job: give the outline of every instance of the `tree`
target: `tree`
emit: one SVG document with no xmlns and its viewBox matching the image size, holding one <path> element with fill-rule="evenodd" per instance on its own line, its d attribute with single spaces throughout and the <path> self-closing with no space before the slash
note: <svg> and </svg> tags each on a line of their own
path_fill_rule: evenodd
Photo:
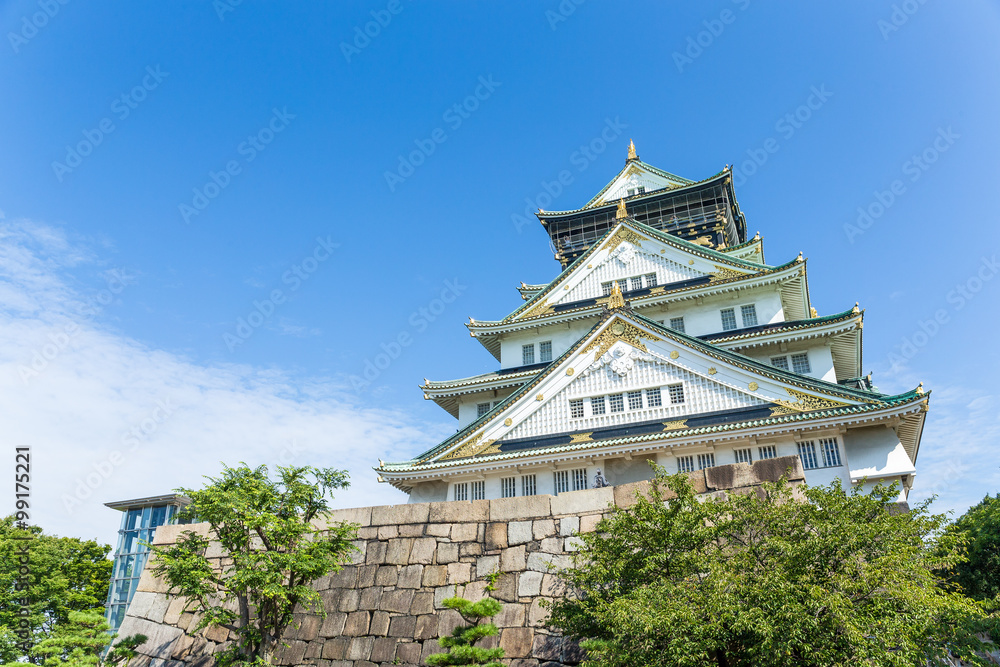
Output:
<svg viewBox="0 0 1000 667">
<path fill-rule="evenodd" d="M 961 539 L 941 532 L 945 517 L 930 514 L 926 502 L 905 513 L 896 509 L 897 487 L 876 486 L 871 492 L 845 491 L 837 481 L 828 486 L 791 488 L 785 483 L 763 485 L 757 492 L 699 501 L 685 476 L 667 477 L 660 468 L 647 496 L 639 495 L 633 508 L 617 510 L 583 538 L 572 566 L 562 573 L 571 594 L 553 603 L 549 624 L 582 642 L 594 667 L 648 666 L 799 667 L 842 665 L 908 666 L 943 660 L 946 649 L 974 664 L 990 664 L 974 654 L 985 647 L 974 633 L 990 626 L 983 608 L 956 592 L 944 589 L 941 571 L 960 561 Z"/>
<path fill-rule="evenodd" d="M 146 641 L 147 637 L 143 635 L 133 635 L 121 640 L 102 657 L 105 649 L 115 636 L 109 632 L 110 627 L 100 608 L 85 612 L 75 611 L 69 613 L 67 621 L 57 624 L 50 636 L 38 643 L 32 650 L 32 655 L 43 659 L 43 667 L 77 667 L 125 664 L 136 655 L 135 648 Z"/>
<path fill-rule="evenodd" d="M 37 663 L 41 660 L 29 655 L 26 649 L 49 637 L 58 624 L 67 622 L 71 612 L 90 610 L 105 603 L 109 588 L 112 563 L 107 557 L 112 547 L 93 541 L 45 534 L 38 526 L 18 526 L 13 515 L 0 520 L 0 663 L 24 659 Z"/>
<path fill-rule="evenodd" d="M 253 469 L 243 464 L 235 468 L 225 466 L 220 478 L 207 478 L 210 482 L 203 490 L 175 489 L 193 501 L 183 512 L 209 524 L 209 538 L 186 530 L 174 545 L 153 547 L 153 572 L 168 584 L 171 592 L 189 599 L 186 609 L 200 613 L 200 621 L 192 632 L 211 625 L 226 628 L 236 635 L 236 640 L 219 659 L 220 664 L 269 664 L 297 606 L 322 609 L 318 593 L 308 585 L 316 579 L 340 568 L 349 556 L 357 525 L 340 523 L 321 530 L 311 523 L 329 508 L 327 498 L 333 490 L 349 486 L 346 471 L 308 467 L 277 467 L 278 480 L 271 480 L 266 465 Z M 205 555 L 212 540 L 220 545 L 228 559 L 224 562 L 214 561 Z"/>
<path fill-rule="evenodd" d="M 968 560 L 957 564 L 951 572 L 952 580 L 959 585 L 964 592 L 975 599 L 984 600 L 1000 597 L 1000 493 L 993 497 L 987 496 L 979 504 L 971 508 L 948 528 L 950 532 L 960 535 L 967 541 Z"/>
<path fill-rule="evenodd" d="M 427 664 L 432 666 L 475 665 L 483 667 L 503 667 L 499 660 L 505 655 L 502 648 L 486 648 L 473 646 L 476 642 L 483 638 L 497 635 L 498 629 L 494 623 L 482 623 L 501 611 L 501 604 L 489 596 L 474 603 L 461 597 L 452 597 L 442 601 L 445 607 L 458 611 L 467 624 L 455 628 L 450 636 L 440 637 L 439 644 L 446 652 L 429 655 L 426 660 Z M 492 579 L 487 591 L 492 590 Z"/>
</svg>

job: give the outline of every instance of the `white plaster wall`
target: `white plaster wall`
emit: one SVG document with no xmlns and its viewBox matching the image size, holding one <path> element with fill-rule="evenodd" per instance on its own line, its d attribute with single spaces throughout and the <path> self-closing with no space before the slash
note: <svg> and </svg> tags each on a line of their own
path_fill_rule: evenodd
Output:
<svg viewBox="0 0 1000 667">
<path fill-rule="evenodd" d="M 501 401 L 512 393 L 517 390 L 517 387 L 511 387 L 500 390 L 483 392 L 461 396 L 459 404 L 458 431 L 477 419 L 477 404 L 488 402 L 492 403 Z"/>
<path fill-rule="evenodd" d="M 560 289 L 553 295 L 551 303 L 567 303 L 604 296 L 602 283 L 656 273 L 656 284 L 661 285 L 685 281 L 704 276 L 705 274 L 675 260 L 624 241 L 603 261 L 594 266 L 579 283 L 568 290 Z M 624 291 L 632 290 L 631 281 Z"/>
<path fill-rule="evenodd" d="M 742 353 L 763 363 L 769 365 L 772 357 L 777 356 L 788 356 L 789 370 L 792 370 L 791 359 L 792 355 L 804 352 L 808 354 L 811 370 L 809 376 L 833 383 L 837 382 L 832 353 L 829 346 L 824 343 L 815 343 L 811 345 L 807 342 L 790 345 L 786 351 L 782 351 L 777 347 L 762 348 L 768 351 L 748 350 Z"/>
<path fill-rule="evenodd" d="M 916 471 L 893 428 L 885 426 L 849 429 L 844 437 L 847 462 L 852 479 L 875 475 L 906 475 Z"/>
<path fill-rule="evenodd" d="M 522 366 L 522 345 L 531 343 L 535 343 L 535 362 L 539 363 L 539 352 L 537 343 L 551 339 L 553 346 L 553 360 L 557 358 L 564 353 L 590 330 L 600 319 L 596 316 L 566 324 L 549 325 L 505 335 L 501 340 L 501 360 L 500 367 L 505 369 Z"/>
</svg>

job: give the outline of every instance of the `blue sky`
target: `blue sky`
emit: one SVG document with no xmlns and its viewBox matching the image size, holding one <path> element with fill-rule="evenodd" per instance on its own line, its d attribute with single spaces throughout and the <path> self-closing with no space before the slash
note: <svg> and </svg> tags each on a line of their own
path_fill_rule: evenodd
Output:
<svg viewBox="0 0 1000 667">
<path fill-rule="evenodd" d="M 696 3 L 414 3 L 100 3 L 24 0 L 0 5 L 0 231 L 0 397 L 0 427 L 11 444 L 33 446 L 35 521 L 54 532 L 112 539 L 118 517 L 100 503 L 194 485 L 225 462 L 291 461 L 350 468 L 355 486 L 337 499 L 338 506 L 395 502 L 404 496 L 374 481 L 371 463 L 410 457 L 454 430 L 455 422 L 416 389 L 424 378 L 447 379 L 491 370 L 497 362 L 467 334 L 463 321 L 500 318 L 520 303 L 515 285 L 550 281 L 558 269 L 539 224 L 519 224 L 527 209 L 580 207 L 620 169 L 631 137 L 644 161 L 695 180 L 736 164 L 737 193 L 751 232 L 761 231 L 772 264 L 807 255 L 812 299 L 822 315 L 860 303 L 866 311 L 864 367 L 883 391 L 905 391 L 921 381 L 934 392 L 913 498 L 939 493 L 939 508 L 961 510 L 998 488 L 998 352 L 991 339 L 998 323 L 1000 237 L 991 200 L 999 177 L 1000 11 L 996 2 L 764 3 L 754 0 Z M 413 341 L 366 386 L 351 380 L 401 333 Z M 564 169 L 573 182 L 548 200 L 546 186 Z M 239 329 L 256 304 L 270 316 L 259 326 Z M 458 296 L 441 310 L 434 303 L 446 288 Z"/>
</svg>

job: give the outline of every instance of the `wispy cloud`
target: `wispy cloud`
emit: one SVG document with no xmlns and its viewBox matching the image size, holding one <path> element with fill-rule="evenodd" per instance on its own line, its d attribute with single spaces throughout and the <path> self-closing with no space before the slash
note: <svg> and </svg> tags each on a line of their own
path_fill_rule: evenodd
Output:
<svg viewBox="0 0 1000 667">
<path fill-rule="evenodd" d="M 417 422 L 401 411 L 365 407 L 341 378 L 297 377 L 282 369 L 233 364 L 206 364 L 146 345 L 101 324 L 103 318 L 84 315 L 89 296 L 76 276 L 100 277 L 103 263 L 86 242 L 73 241 L 64 231 L 44 224 L 0 219 L 0 403 L 0 429 L 8 446 L 32 448 L 32 522 L 56 533 L 113 540 L 119 517 L 104 502 L 169 492 L 174 486 L 200 486 L 202 475 L 218 473 L 220 461 L 258 463 L 292 462 L 350 469 L 353 487 L 336 498 L 337 507 L 404 502 L 404 495 L 377 481 L 371 469 L 379 456 L 387 460 L 406 458 L 445 435 L 447 428 Z M 68 330 L 75 332 L 42 370 L 30 374 L 32 355 Z M 301 326 L 280 324 L 290 335 L 315 335 Z"/>
</svg>

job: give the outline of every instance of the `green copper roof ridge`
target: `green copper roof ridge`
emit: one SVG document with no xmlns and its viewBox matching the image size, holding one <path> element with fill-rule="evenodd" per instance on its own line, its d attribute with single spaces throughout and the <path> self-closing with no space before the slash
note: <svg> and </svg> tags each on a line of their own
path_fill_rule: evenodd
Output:
<svg viewBox="0 0 1000 667">
<path fill-rule="evenodd" d="M 560 216 L 577 213 L 589 210 L 595 210 L 607 206 L 614 206 L 614 201 L 590 208 L 586 205 L 580 208 L 561 211 L 542 211 L 534 213 L 539 219 L 554 216 Z M 678 190 L 707 183 L 728 172 L 727 168 L 711 176 L 701 180 L 693 181 L 672 189 Z M 657 190 L 635 195 L 624 199 L 627 200 L 644 198 L 668 190 L 668 188 L 662 188 Z M 593 199 L 600 197 L 613 182 L 622 174 L 621 170 Z"/>
</svg>

